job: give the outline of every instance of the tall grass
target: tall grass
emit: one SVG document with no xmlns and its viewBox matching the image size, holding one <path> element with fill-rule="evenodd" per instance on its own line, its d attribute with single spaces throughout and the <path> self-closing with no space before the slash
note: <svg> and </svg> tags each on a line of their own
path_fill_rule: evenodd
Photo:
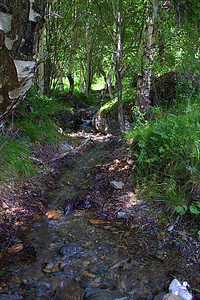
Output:
<svg viewBox="0 0 200 300">
<path fill-rule="evenodd" d="M 14 119 L 13 128 L 19 133 L 15 135 L 14 130 L 11 134 L 0 136 L 0 181 L 3 182 L 10 180 L 20 179 L 21 180 L 29 180 L 38 174 L 38 169 L 32 156 L 35 156 L 31 153 L 34 149 L 34 144 L 38 144 L 45 145 L 49 144 L 54 145 L 62 138 L 55 127 L 56 120 L 54 116 L 58 113 L 59 107 L 59 102 L 38 93 L 36 87 L 33 86 L 28 93 L 26 98 L 18 107 L 14 114 Z"/>
<path fill-rule="evenodd" d="M 184 205 L 188 206 L 193 205 L 191 194 L 200 183 L 200 98 L 199 94 L 194 97 L 192 101 L 181 103 L 173 107 L 170 111 L 163 113 L 157 109 L 156 115 L 153 121 L 145 121 L 143 116 L 140 115 L 139 123 L 128 133 L 127 137 L 132 140 L 131 148 L 133 153 L 132 155 L 136 168 L 134 169 L 141 183 L 144 182 L 144 178 L 148 180 L 149 189 L 154 196 L 154 199 L 161 200 L 168 206 L 176 207 L 178 205 Z M 189 199 L 185 195 L 190 195 Z"/>
</svg>

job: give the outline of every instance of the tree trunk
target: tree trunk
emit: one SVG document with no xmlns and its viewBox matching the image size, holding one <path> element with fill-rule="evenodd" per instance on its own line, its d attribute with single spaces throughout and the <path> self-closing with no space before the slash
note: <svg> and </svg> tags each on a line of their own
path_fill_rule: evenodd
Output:
<svg viewBox="0 0 200 300">
<path fill-rule="evenodd" d="M 117 24 L 118 30 L 118 40 L 116 52 L 116 78 L 118 93 L 118 120 L 120 129 L 123 133 L 125 130 L 124 118 L 123 111 L 122 93 L 122 89 L 121 70 L 121 0 L 119 0 L 118 3 L 118 20 Z"/>
<path fill-rule="evenodd" d="M 36 65 L 35 60 L 37 53 L 38 43 L 44 20 L 44 15 L 46 3 L 46 0 L 37 1 L 37 8 L 35 8 L 33 1 L 21 0 L 12 0 L 0 2 L 0 128 L 7 118 L 18 104 L 23 100 L 32 83 L 35 71 L 35 67 Z"/>
<path fill-rule="evenodd" d="M 60 72 L 59 79 L 59 84 L 61 92 L 61 96 L 64 96 L 65 92 L 64 89 L 63 78 L 63 74 L 61 69 L 58 71 Z"/>
<path fill-rule="evenodd" d="M 67 76 L 69 81 L 69 90 L 67 96 L 67 100 L 70 101 L 72 100 L 74 91 L 74 79 L 72 74 L 73 68 L 74 57 L 75 45 L 75 34 L 76 16 L 76 0 L 73 0 L 72 15 L 72 27 L 71 31 L 70 46 L 69 64 L 68 68 L 68 72 Z"/>
<path fill-rule="evenodd" d="M 147 112 L 150 108 L 150 101 L 149 97 L 150 93 L 150 87 L 152 68 L 154 58 L 156 42 L 157 35 L 157 31 L 155 29 L 155 20 L 157 12 L 156 2 L 154 0 L 153 2 L 153 12 L 152 16 L 150 16 L 149 7 L 147 9 L 147 14 L 149 14 L 145 23 L 144 24 L 142 36 L 140 44 L 139 55 L 141 59 L 141 73 L 137 81 L 137 87 L 135 103 L 136 106 L 140 108 L 138 109 L 143 113 Z"/>
<path fill-rule="evenodd" d="M 42 62 L 38 68 L 38 84 L 40 93 L 44 93 L 44 85 L 45 87 L 44 78 L 44 62 Z M 39 43 L 39 59 L 41 59 L 43 57 L 44 53 L 44 31 L 42 31 Z"/>
<path fill-rule="evenodd" d="M 89 94 L 90 78 L 90 45 L 89 28 L 89 21 L 88 19 L 86 26 L 86 63 L 85 80 L 85 88 L 84 92 L 86 96 L 87 95 Z"/>
<path fill-rule="evenodd" d="M 70 102 L 72 100 L 74 91 L 74 80 L 71 74 L 67 74 L 67 77 L 69 81 L 69 85 L 70 87 L 67 95 L 66 100 Z"/>
</svg>

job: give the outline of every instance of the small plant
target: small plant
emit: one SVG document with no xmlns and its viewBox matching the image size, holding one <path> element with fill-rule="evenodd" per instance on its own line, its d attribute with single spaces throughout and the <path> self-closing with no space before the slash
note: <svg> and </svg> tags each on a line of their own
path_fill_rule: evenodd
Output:
<svg viewBox="0 0 200 300">
<path fill-rule="evenodd" d="M 191 205 L 187 206 L 185 205 L 181 206 L 177 206 L 176 205 L 175 210 L 182 215 L 186 215 L 184 214 L 189 210 L 190 213 L 193 214 L 197 215 L 200 214 L 200 201 L 195 202 L 197 203 L 192 203 Z"/>
</svg>

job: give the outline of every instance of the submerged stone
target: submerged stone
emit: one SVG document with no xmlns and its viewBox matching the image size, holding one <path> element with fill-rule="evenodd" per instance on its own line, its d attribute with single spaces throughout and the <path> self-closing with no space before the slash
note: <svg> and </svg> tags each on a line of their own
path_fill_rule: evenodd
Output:
<svg viewBox="0 0 200 300">
<path fill-rule="evenodd" d="M 69 245 L 71 246 L 63 246 L 60 250 L 60 254 L 66 256 L 72 256 L 77 253 L 77 248 L 73 245 Z"/>
<path fill-rule="evenodd" d="M 119 291 L 104 290 L 102 289 L 97 288 L 95 289 L 90 289 L 86 291 L 85 292 L 83 299 L 84 300 L 129 300 L 124 294 Z"/>
</svg>

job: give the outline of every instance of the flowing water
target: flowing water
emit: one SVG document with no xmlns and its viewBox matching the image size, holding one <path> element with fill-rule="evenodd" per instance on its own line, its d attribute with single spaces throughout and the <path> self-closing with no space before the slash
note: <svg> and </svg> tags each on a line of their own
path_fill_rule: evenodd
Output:
<svg viewBox="0 0 200 300">
<path fill-rule="evenodd" d="M 73 167 L 64 169 L 58 181 L 59 189 L 49 192 L 47 199 L 49 206 L 49 215 L 36 222 L 26 237 L 27 242 L 31 243 L 37 252 L 36 260 L 28 264 L 21 264 L 11 269 L 13 279 L 10 284 L 10 295 L 1 295 L 0 299 L 106 299 L 162 299 L 162 295 L 166 293 L 166 286 L 174 275 L 175 270 L 184 270 L 186 262 L 184 257 L 175 247 L 171 247 L 165 242 L 157 240 L 150 233 L 133 231 L 129 233 L 127 229 L 117 222 L 113 223 L 106 222 L 101 224 L 94 224 L 93 220 L 94 216 L 88 209 L 82 210 L 70 210 L 70 203 L 79 195 L 83 193 L 87 196 L 87 188 L 90 179 L 89 175 L 90 169 L 98 163 L 105 162 L 110 153 L 110 141 L 102 140 L 96 140 L 96 146 L 75 158 Z M 193 264 L 189 262 L 188 268 L 193 268 Z"/>
</svg>

